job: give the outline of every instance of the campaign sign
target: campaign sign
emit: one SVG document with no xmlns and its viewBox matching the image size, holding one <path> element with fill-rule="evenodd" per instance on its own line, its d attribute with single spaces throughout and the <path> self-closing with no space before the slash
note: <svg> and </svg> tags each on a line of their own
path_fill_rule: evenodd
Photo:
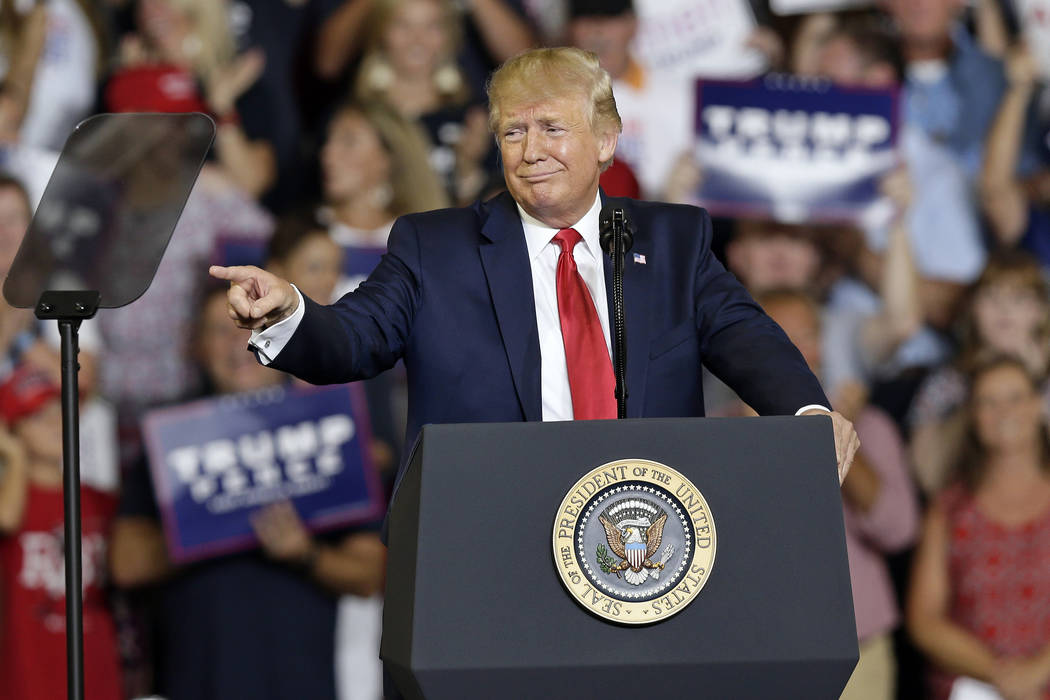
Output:
<svg viewBox="0 0 1050 700">
<path fill-rule="evenodd" d="M 249 518 L 258 508 L 289 499 L 308 528 L 317 531 L 367 522 L 381 517 L 385 507 L 382 489 L 368 453 L 370 437 L 363 392 L 356 384 L 319 388 L 276 388 L 257 393 L 225 396 L 152 411 L 144 419 L 143 430 L 170 556 L 179 563 L 250 548 L 258 545 Z"/>
<path fill-rule="evenodd" d="M 266 262 L 266 241 L 258 238 L 251 238 L 235 235 L 219 234 L 214 245 L 211 263 L 215 265 L 226 266 L 252 265 L 260 267 L 264 266 Z"/>
<path fill-rule="evenodd" d="M 386 247 L 370 247 L 354 245 L 343 245 L 344 254 L 343 267 L 343 274 L 346 279 L 339 281 L 343 291 L 351 291 L 359 286 L 372 272 L 378 265 L 382 257 L 386 252 Z"/>
<path fill-rule="evenodd" d="M 771 217 L 784 221 L 857 221 L 879 198 L 879 179 L 897 164 L 899 93 L 895 88 L 881 90 L 842 88 L 827 81 L 775 74 L 750 82 L 698 81 L 695 125 L 697 157 L 704 174 L 698 195 L 701 204 L 717 215 Z"/>
</svg>

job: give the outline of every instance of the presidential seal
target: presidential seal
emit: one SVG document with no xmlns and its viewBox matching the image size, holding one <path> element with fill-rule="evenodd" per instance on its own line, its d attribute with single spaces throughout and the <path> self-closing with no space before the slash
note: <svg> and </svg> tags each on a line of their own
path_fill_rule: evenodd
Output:
<svg viewBox="0 0 1050 700">
<path fill-rule="evenodd" d="M 569 491 L 558 509 L 553 532 L 553 552 L 558 574 L 574 599 L 591 613 L 619 623 L 643 624 L 661 621 L 681 611 L 695 598 L 710 576 L 716 549 L 715 525 L 709 507 L 701 492 L 679 472 L 662 464 L 644 459 L 623 459 L 597 467 L 580 479 Z"/>
</svg>

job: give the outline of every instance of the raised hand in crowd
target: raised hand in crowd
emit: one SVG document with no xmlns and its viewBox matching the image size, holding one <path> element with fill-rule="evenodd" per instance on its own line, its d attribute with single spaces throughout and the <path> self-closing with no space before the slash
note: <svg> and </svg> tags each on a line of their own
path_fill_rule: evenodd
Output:
<svg viewBox="0 0 1050 700">
<path fill-rule="evenodd" d="M 233 58 L 228 64 L 220 66 L 205 82 L 206 99 L 214 114 L 222 118 L 233 113 L 237 101 L 260 77 L 265 67 L 265 54 L 259 49 L 251 49 Z"/>
<path fill-rule="evenodd" d="M 987 139 L 985 159 L 981 175 L 980 188 L 981 203 L 992 233 L 1001 245 L 1010 246 L 1017 244 L 1025 232 L 1029 221 L 1029 199 L 1024 183 L 1017 173 L 1028 106 L 1035 91 L 1038 69 L 1036 62 L 1026 44 L 1021 41 L 1007 52 L 1005 66 L 1009 86 L 1001 102 Z"/>
<path fill-rule="evenodd" d="M 923 322 L 924 310 L 920 289 L 921 281 L 915 260 L 907 224 L 907 216 L 912 205 L 913 187 L 907 168 L 901 165 L 884 177 L 881 183 L 881 192 L 892 202 L 895 211 L 888 235 L 888 241 L 877 273 L 880 277 L 878 289 L 882 304 L 880 311 L 866 322 L 861 329 L 862 345 L 866 364 L 876 366 L 892 357 L 899 347 L 919 330 Z M 874 256 L 873 252 L 861 247 L 862 259 Z"/>
<path fill-rule="evenodd" d="M 459 142 L 455 146 L 456 163 L 455 170 L 455 179 L 456 199 L 461 204 L 468 204 L 476 198 L 487 183 L 487 172 L 483 166 L 484 160 L 493 146 L 493 141 L 489 131 L 487 111 L 479 106 L 469 108 L 464 118 L 463 129 Z"/>
<path fill-rule="evenodd" d="M 35 71 L 46 41 L 48 14 L 45 4 L 37 3 L 12 27 L 0 27 L 0 61 L 6 61 L 6 70 L 0 82 L 0 144 L 17 142 L 23 119 L 28 107 Z"/>
<path fill-rule="evenodd" d="M 754 29 L 745 43 L 746 47 L 756 49 L 762 53 L 770 70 L 779 70 L 783 65 L 786 55 L 786 51 L 784 43 L 777 32 L 770 27 L 760 26 Z"/>
<path fill-rule="evenodd" d="M 666 179 L 663 196 L 664 201 L 672 203 L 690 203 L 695 201 L 697 193 L 703 181 L 703 169 L 695 155 L 690 151 L 685 151 L 675 161 Z"/>
</svg>

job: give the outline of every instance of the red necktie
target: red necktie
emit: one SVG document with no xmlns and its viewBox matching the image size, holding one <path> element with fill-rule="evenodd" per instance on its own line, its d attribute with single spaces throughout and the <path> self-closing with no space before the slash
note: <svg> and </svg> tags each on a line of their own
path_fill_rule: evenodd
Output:
<svg viewBox="0 0 1050 700">
<path fill-rule="evenodd" d="M 617 403 L 614 395 L 615 381 L 612 365 L 599 318 L 590 293 L 577 268 L 573 255 L 573 248 L 583 239 L 577 231 L 571 228 L 560 231 L 551 239 L 562 247 L 556 273 L 556 285 L 558 306 L 574 415 L 574 419 L 614 419 L 617 415 Z"/>
</svg>

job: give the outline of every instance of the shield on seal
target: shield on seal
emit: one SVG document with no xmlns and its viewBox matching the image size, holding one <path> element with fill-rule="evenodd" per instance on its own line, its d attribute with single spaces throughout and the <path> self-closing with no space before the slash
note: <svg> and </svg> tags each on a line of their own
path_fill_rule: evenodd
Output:
<svg viewBox="0 0 1050 700">
<path fill-rule="evenodd" d="M 645 542 L 630 542 L 625 544 L 625 551 L 627 558 L 633 569 L 637 570 L 641 568 L 645 560 L 647 546 Z"/>
</svg>

